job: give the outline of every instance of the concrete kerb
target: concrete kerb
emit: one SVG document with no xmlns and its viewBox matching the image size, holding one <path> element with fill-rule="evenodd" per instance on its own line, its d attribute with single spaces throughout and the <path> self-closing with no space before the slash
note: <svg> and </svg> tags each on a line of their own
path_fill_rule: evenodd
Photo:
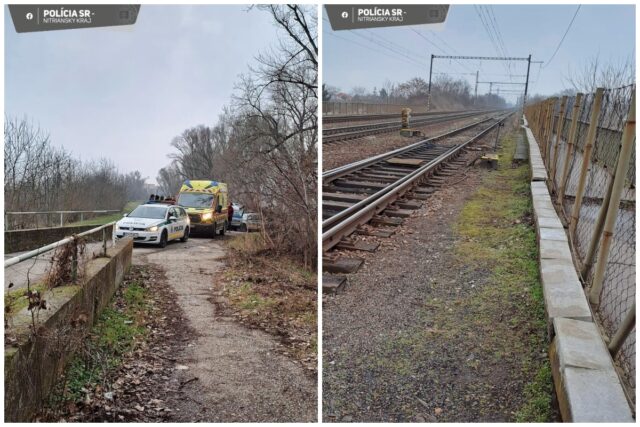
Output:
<svg viewBox="0 0 640 427">
<path fill-rule="evenodd" d="M 556 335 L 551 345 L 550 352 L 554 382 L 561 386 L 561 390 L 557 390 L 559 405 L 563 420 L 567 422 L 634 422 L 634 420 L 612 360 L 595 323 L 563 318 L 555 318 L 554 323 Z"/>
<path fill-rule="evenodd" d="M 531 189 L 539 252 L 539 262 L 549 333 L 551 339 L 550 354 L 554 383 L 563 420 L 569 422 L 634 422 L 633 416 L 609 352 L 593 319 L 592 313 L 574 265 L 566 232 L 556 212 L 547 187 L 548 175 L 540 154 L 538 145 L 530 129 L 524 126 L 530 149 Z"/>
<path fill-rule="evenodd" d="M 108 257 L 94 259 L 87 263 L 84 285 L 58 287 L 44 293 L 48 308 L 38 314 L 37 332 L 33 335 L 31 325 L 31 314 L 25 307 L 11 318 L 11 333 L 17 337 L 17 344 L 5 347 L 5 422 L 27 422 L 39 409 L 67 364 L 71 359 L 79 344 L 89 331 L 94 321 L 110 301 L 131 265 L 132 255 L 132 239 L 128 238 L 122 240 L 107 252 Z"/>
</svg>

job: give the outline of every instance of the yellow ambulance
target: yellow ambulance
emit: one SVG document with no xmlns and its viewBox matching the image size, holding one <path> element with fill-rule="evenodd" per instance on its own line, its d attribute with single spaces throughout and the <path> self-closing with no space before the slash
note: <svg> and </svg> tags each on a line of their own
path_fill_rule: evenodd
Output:
<svg viewBox="0 0 640 427">
<path fill-rule="evenodd" d="M 227 184 L 212 180 L 187 180 L 183 184 L 178 195 L 177 204 L 185 208 L 190 219 L 191 234 L 203 234 L 213 237 L 217 234 L 224 235 L 229 226 L 228 221 L 228 191 Z"/>
</svg>

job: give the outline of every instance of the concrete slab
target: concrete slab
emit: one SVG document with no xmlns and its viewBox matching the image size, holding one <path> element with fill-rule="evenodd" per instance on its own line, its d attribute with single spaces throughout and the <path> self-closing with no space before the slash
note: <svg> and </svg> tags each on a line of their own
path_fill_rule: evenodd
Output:
<svg viewBox="0 0 640 427">
<path fill-rule="evenodd" d="M 562 318 L 555 318 L 554 323 L 556 334 L 550 350 L 554 380 L 558 393 L 558 401 L 563 420 L 567 422 L 633 422 L 633 416 L 609 353 L 594 323 Z"/>
<path fill-rule="evenodd" d="M 610 370 L 593 370 L 569 367 L 564 369 L 563 375 L 564 399 L 565 405 L 560 404 L 564 421 L 569 422 L 618 422 L 631 423 L 635 422 L 616 373 Z M 564 412 L 568 413 L 566 418 Z"/>
<path fill-rule="evenodd" d="M 552 208 L 546 207 L 547 208 L 539 207 L 537 208 L 539 209 L 534 209 L 534 213 L 536 216 L 545 217 L 553 216 L 554 217 L 558 217 L 558 215 L 555 209 L 556 208 Z"/>
<path fill-rule="evenodd" d="M 532 199 L 534 207 L 535 210 L 540 209 L 551 209 L 555 210 L 554 206 L 550 199 L 550 197 L 541 195 L 532 195 Z"/>
<path fill-rule="evenodd" d="M 561 284 L 580 281 L 573 265 L 570 261 L 558 259 L 543 259 L 540 260 L 540 273 L 543 286 Z"/>
<path fill-rule="evenodd" d="M 537 196 L 541 196 L 550 197 L 549 191 L 548 190 L 545 185 L 543 186 L 545 187 L 539 186 L 535 186 L 535 187 L 532 185 L 531 191 L 532 195 Z M 543 183 L 545 182 L 541 182 L 537 181 L 539 182 L 535 182 L 532 184 L 545 184 Z"/>
<path fill-rule="evenodd" d="M 536 220 L 538 227 L 543 228 L 556 228 L 564 230 L 563 226 L 561 222 L 557 216 L 536 216 Z"/>
<path fill-rule="evenodd" d="M 564 228 L 552 228 L 540 227 L 538 234 L 540 240 L 553 240 L 569 242 Z"/>
<path fill-rule="evenodd" d="M 566 260 L 572 263 L 572 255 L 568 243 L 560 240 L 541 239 L 539 242 L 539 251 L 540 259 L 547 259 Z"/>
<path fill-rule="evenodd" d="M 543 291 L 548 322 L 549 322 L 549 331 L 551 337 L 554 333 L 553 325 L 555 319 L 565 318 L 588 322 L 592 322 L 592 315 L 580 282 L 578 281 L 572 281 L 561 283 L 553 283 L 547 282 L 543 287 Z"/>
<path fill-rule="evenodd" d="M 555 343 L 555 348 L 561 368 L 570 367 L 603 370 L 613 370 L 612 360 L 595 323 L 562 318 L 558 318 L 554 320 L 554 328 L 556 335 L 554 339 Z"/>
</svg>

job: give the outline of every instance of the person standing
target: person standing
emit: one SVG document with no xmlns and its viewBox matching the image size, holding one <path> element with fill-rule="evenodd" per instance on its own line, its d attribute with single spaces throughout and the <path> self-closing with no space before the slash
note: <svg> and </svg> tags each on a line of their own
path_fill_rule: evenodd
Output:
<svg viewBox="0 0 640 427">
<path fill-rule="evenodd" d="M 228 218 L 228 226 L 232 225 L 231 224 L 234 210 L 232 206 L 232 203 L 229 203 L 227 210 Z"/>
</svg>

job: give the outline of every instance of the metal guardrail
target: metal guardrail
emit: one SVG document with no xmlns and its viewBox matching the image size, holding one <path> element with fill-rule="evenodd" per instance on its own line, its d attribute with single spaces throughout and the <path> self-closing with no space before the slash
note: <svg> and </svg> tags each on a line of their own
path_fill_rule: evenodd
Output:
<svg viewBox="0 0 640 427">
<path fill-rule="evenodd" d="M 87 236 L 93 234 L 102 230 L 102 247 L 103 255 L 106 255 L 107 247 L 107 234 L 106 230 L 108 227 L 112 227 L 111 240 L 115 240 L 115 226 L 116 222 L 115 221 L 97 227 L 73 236 L 70 236 L 58 241 L 42 247 L 9 259 L 4 261 L 4 268 L 6 268 L 55 249 L 59 247 L 77 240 L 77 238 Z M 73 262 L 77 263 L 77 258 L 75 258 Z"/>
<path fill-rule="evenodd" d="M 64 226 L 64 214 L 80 214 L 80 221 L 84 221 L 84 214 L 89 213 L 100 214 L 115 213 L 122 212 L 119 210 L 88 210 L 64 211 L 61 210 L 57 211 L 44 211 L 22 212 L 5 212 L 5 228 L 7 223 L 6 216 L 11 215 L 43 215 L 60 214 L 60 226 Z"/>
</svg>

